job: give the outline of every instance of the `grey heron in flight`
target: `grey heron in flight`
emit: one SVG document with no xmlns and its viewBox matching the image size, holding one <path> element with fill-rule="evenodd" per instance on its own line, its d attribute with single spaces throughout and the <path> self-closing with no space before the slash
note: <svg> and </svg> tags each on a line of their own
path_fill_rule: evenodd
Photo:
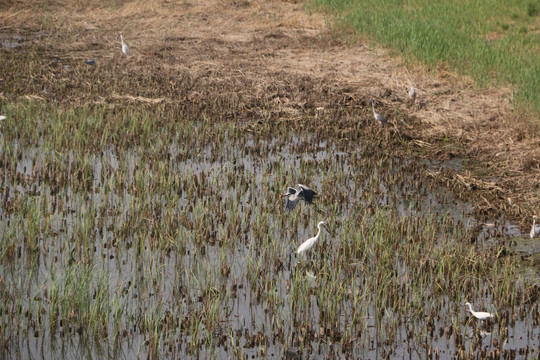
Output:
<svg viewBox="0 0 540 360">
<path fill-rule="evenodd" d="M 283 196 L 287 197 L 286 198 L 286 202 L 285 206 L 287 210 L 293 210 L 300 201 L 303 200 L 309 204 L 313 203 L 313 199 L 317 196 L 317 193 L 313 190 L 301 184 L 298 183 L 299 189 L 294 189 L 296 188 L 289 187 L 287 191 Z"/>
<path fill-rule="evenodd" d="M 533 238 L 539 235 L 540 235 L 540 225 L 537 225 L 536 222 L 536 215 L 534 215 L 533 218 L 533 222 L 532 227 L 530 233 L 530 237 Z"/>
<path fill-rule="evenodd" d="M 130 51 L 128 46 L 124 41 L 123 36 L 121 31 L 120 34 L 122 47 L 122 51 L 126 56 L 129 55 Z"/>
<path fill-rule="evenodd" d="M 318 231 L 316 236 L 309 239 L 302 243 L 299 247 L 297 251 L 298 255 L 299 254 L 312 248 L 316 242 L 319 238 L 321 233 L 321 226 L 324 226 L 328 224 L 324 221 L 320 221 L 317 226 L 318 227 Z"/>
</svg>

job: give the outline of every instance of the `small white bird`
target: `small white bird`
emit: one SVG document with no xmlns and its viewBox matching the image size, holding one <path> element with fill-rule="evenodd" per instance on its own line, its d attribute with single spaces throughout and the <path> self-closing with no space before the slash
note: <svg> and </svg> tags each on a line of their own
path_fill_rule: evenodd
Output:
<svg viewBox="0 0 540 360">
<path fill-rule="evenodd" d="M 376 112 L 373 99 L 370 99 L 370 100 L 372 107 L 374 118 L 382 125 L 390 125 L 390 123 L 380 114 Z"/>
<path fill-rule="evenodd" d="M 122 51 L 126 56 L 129 55 L 130 51 L 128 46 L 124 41 L 122 33 L 120 32 L 121 41 L 122 45 Z"/>
<path fill-rule="evenodd" d="M 409 90 L 408 95 L 413 105 L 415 104 L 416 97 L 417 95 L 415 90 L 414 87 L 411 86 Z"/>
<path fill-rule="evenodd" d="M 496 315 L 486 312 L 477 312 L 473 311 L 471 304 L 467 302 L 466 304 L 465 302 L 465 306 L 468 306 L 468 309 L 471 314 L 476 318 L 480 320 L 484 320 L 488 318 L 494 317 Z"/>
<path fill-rule="evenodd" d="M 0 115 L 0 121 L 2 121 L 6 119 L 6 116 L 2 115 Z"/>
<path fill-rule="evenodd" d="M 536 236 L 540 235 L 540 225 L 538 225 L 535 223 L 536 219 L 536 215 L 534 215 L 533 218 L 533 222 L 532 227 L 530 233 L 530 237 L 533 238 Z"/>
<path fill-rule="evenodd" d="M 317 226 L 318 228 L 318 232 L 316 236 L 311 238 L 307 240 L 298 247 L 297 253 L 299 254 L 312 248 L 319 237 L 321 233 L 321 226 L 327 225 L 328 224 L 324 221 L 320 221 Z"/>
</svg>

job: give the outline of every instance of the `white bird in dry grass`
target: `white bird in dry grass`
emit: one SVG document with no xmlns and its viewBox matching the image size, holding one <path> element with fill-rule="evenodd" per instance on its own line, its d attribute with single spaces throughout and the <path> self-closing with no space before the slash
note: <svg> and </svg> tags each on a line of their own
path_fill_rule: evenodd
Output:
<svg viewBox="0 0 540 360">
<path fill-rule="evenodd" d="M 533 238 L 536 236 L 540 235 L 540 225 L 535 224 L 536 218 L 535 214 L 533 217 L 533 222 L 532 227 L 530 233 L 530 237 Z"/>
<path fill-rule="evenodd" d="M 124 41 L 122 33 L 120 32 L 121 41 L 122 45 L 122 51 L 126 56 L 129 55 L 130 51 L 128 46 Z"/>
<path fill-rule="evenodd" d="M 318 195 L 315 191 L 299 183 L 298 185 L 300 189 L 297 189 L 289 187 L 287 191 L 283 196 L 286 196 L 286 202 L 285 206 L 287 210 L 293 210 L 300 201 L 303 200 L 310 204 L 314 201 L 312 200 Z"/>
<path fill-rule="evenodd" d="M 316 236 L 311 238 L 307 240 L 298 247 L 297 253 L 299 254 L 312 248 L 317 240 L 319 239 L 321 232 L 321 226 L 324 226 L 328 224 L 324 221 L 320 221 L 317 226 L 318 228 L 318 232 Z"/>
<path fill-rule="evenodd" d="M 484 320 L 495 316 L 496 315 L 486 312 L 477 312 L 473 311 L 471 304 L 467 302 L 466 304 L 465 302 L 465 306 L 468 306 L 468 309 L 471 314 L 476 318 L 480 320 Z"/>
<path fill-rule="evenodd" d="M 380 114 L 375 110 L 374 103 L 373 99 L 370 99 L 370 100 L 372 107 L 374 118 L 382 125 L 390 125 L 390 123 Z"/>
<path fill-rule="evenodd" d="M 413 105 L 414 104 L 415 104 L 416 97 L 417 95 L 415 90 L 414 87 L 411 86 L 409 90 L 408 95 Z"/>
</svg>

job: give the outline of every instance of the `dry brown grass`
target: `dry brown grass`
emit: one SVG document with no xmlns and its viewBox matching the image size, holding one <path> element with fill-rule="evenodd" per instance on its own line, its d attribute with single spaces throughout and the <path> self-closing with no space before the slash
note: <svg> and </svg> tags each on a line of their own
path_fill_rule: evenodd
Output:
<svg viewBox="0 0 540 360">
<path fill-rule="evenodd" d="M 479 205 L 484 213 L 506 211 L 515 216 L 528 215 L 539 207 L 537 192 L 540 177 L 538 136 L 526 116 L 511 110 L 511 91 L 506 88 L 477 90 L 470 79 L 456 76 L 441 67 L 437 73 L 427 72 L 420 66 L 407 69 L 399 59 L 391 58 L 387 52 L 364 43 L 347 44 L 330 33 L 321 15 L 307 15 L 299 2 L 267 1 L 121 1 L 89 1 L 15 1 L 0 9 L 3 34 L 23 34 L 27 39 L 24 47 L 4 52 L 29 54 L 27 59 L 38 69 L 41 77 L 37 80 L 30 74 L 21 74 L 22 83 L 3 92 L 5 99 L 14 100 L 20 97 L 44 96 L 39 91 L 44 87 L 55 94 L 55 101 L 89 104 L 143 102 L 150 106 L 205 99 L 210 96 L 225 97 L 237 105 L 236 114 L 243 119 L 266 120 L 273 117 L 278 121 L 297 120 L 314 114 L 317 107 L 369 123 L 370 115 L 367 99 L 376 98 L 381 111 L 397 124 L 412 140 L 405 145 L 426 156 L 442 159 L 458 156 L 468 159 L 467 174 L 440 172 L 438 177 L 460 191 L 468 191 L 470 183 L 491 206 Z M 276 112 L 271 115 L 261 113 L 256 106 L 263 99 L 275 102 Z M 126 58 L 120 52 L 119 31 L 124 34 L 133 54 Z M 194 78 L 212 85 L 216 92 L 189 89 Z M 409 105 L 406 92 L 412 84 L 418 89 L 418 106 Z M 341 136 L 348 136 L 357 123 L 342 122 Z M 16 82 L 9 69 L 4 69 L 1 78 Z M 131 79 L 131 89 L 121 85 L 129 77 L 141 77 L 139 82 Z M 98 59 L 98 65 L 89 68 L 83 61 L 92 58 Z M 99 89 L 99 94 L 91 93 L 93 88 Z"/>
</svg>

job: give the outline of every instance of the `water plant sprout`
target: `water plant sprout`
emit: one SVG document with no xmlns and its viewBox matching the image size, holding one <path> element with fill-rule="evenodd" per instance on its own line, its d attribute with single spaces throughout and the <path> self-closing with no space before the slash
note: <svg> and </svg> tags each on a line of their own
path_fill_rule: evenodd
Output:
<svg viewBox="0 0 540 360">
<path fill-rule="evenodd" d="M 315 243 L 319 238 L 321 233 L 321 226 L 324 226 L 328 224 L 324 221 L 320 221 L 317 226 L 318 227 L 318 231 L 316 236 L 311 238 L 307 240 L 298 247 L 297 253 L 299 254 L 312 248 Z"/>
<path fill-rule="evenodd" d="M 471 304 L 467 302 L 466 304 L 465 302 L 465 306 L 468 306 L 468 309 L 471 314 L 476 318 L 480 320 L 484 320 L 495 316 L 493 314 L 486 312 L 477 312 L 473 311 Z"/>
</svg>

